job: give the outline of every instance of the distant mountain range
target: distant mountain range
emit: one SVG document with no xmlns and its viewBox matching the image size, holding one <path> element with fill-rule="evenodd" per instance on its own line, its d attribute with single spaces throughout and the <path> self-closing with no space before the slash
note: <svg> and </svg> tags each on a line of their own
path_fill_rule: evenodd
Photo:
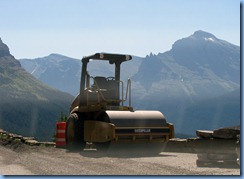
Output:
<svg viewBox="0 0 244 179">
<path fill-rule="evenodd" d="M 56 125 L 55 124 L 62 112 L 67 113 L 71 102 L 73 98 L 73 96 L 67 93 L 61 92 L 46 85 L 35 78 L 27 72 L 22 68 L 20 62 L 15 59 L 10 53 L 8 47 L 0 40 L 0 109 L 0 128 L 7 131 L 26 136 L 33 136 L 40 140 L 51 140 L 55 132 Z"/>
<path fill-rule="evenodd" d="M 214 35 L 202 31 L 198 31 L 189 37 L 176 41 L 173 45 L 171 50 L 161 54 L 147 56 L 140 66 L 138 73 L 132 78 L 145 92 L 144 99 L 147 95 L 151 99 L 151 95 L 160 91 L 166 98 L 171 95 L 176 96 L 180 98 L 184 97 L 189 98 L 199 98 L 214 97 L 234 90 L 240 88 L 240 48 L 225 41 L 217 39 Z"/>
<path fill-rule="evenodd" d="M 133 88 L 136 92 L 133 93 L 135 106 L 145 109 L 157 109 L 162 111 L 168 119 L 175 124 L 176 132 L 192 135 L 195 135 L 195 130 L 200 129 L 211 129 L 227 126 L 231 124 L 236 125 L 240 124 L 240 47 L 219 39 L 212 34 L 202 31 L 196 31 L 193 35 L 179 40 L 174 43 L 171 50 L 157 55 L 149 55 L 142 62 L 137 74 L 133 75 Z M 238 107 L 225 109 L 234 103 Z M 222 122 L 216 122 L 217 115 Z M 233 99 L 233 92 L 237 97 Z M 226 114 L 235 114 L 232 117 Z M 210 106 L 213 108 L 209 111 Z M 217 98 L 219 100 L 213 100 Z"/>
<path fill-rule="evenodd" d="M 132 79 L 132 86 L 133 106 L 137 109 L 158 109 L 164 113 L 168 121 L 175 124 L 176 133 L 182 133 L 195 136 L 194 131 L 200 128 L 205 129 L 211 129 L 233 124 L 234 125 L 240 124 L 240 47 L 229 43 L 216 37 L 212 34 L 202 31 L 197 31 L 188 37 L 179 40 L 174 43 L 171 50 L 156 55 L 152 54 L 146 56 L 145 58 L 133 56 L 133 60 L 122 65 L 122 79 L 126 81 L 127 77 Z M 33 59 L 20 59 L 20 63 L 24 68 L 38 79 L 50 86 L 74 95 L 78 94 L 80 76 L 81 64 L 80 60 L 67 57 L 57 54 L 52 54 L 46 57 Z M 107 66 L 101 63 L 95 63 L 91 62 L 89 68 L 91 75 L 95 74 L 109 76 L 113 70 L 112 66 Z"/>
<path fill-rule="evenodd" d="M 64 92 L 67 92 L 75 96 L 78 94 L 79 90 L 81 69 L 81 59 L 76 59 L 68 57 L 58 54 L 51 54 L 45 57 L 33 59 L 21 59 L 19 60 L 22 66 L 30 73 L 38 79 L 48 85 L 52 87 L 60 90 Z M 114 67 L 102 61 L 98 61 L 94 62 L 93 61 L 88 64 L 88 69 L 91 75 L 111 76 L 114 72 Z M 123 71 L 122 69 L 121 75 L 123 80 L 126 80 L 136 74 L 143 59 L 139 57 L 134 57 L 133 60 L 123 64 L 122 65 Z"/>
</svg>

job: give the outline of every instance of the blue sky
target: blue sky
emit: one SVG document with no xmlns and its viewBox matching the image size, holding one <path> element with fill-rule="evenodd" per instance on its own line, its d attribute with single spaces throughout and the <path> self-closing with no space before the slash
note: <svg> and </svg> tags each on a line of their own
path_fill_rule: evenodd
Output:
<svg viewBox="0 0 244 179">
<path fill-rule="evenodd" d="M 211 33 L 219 38 L 230 42 L 236 45 L 240 46 L 240 1 L 236 0 L 131 0 L 43 0 L 39 1 L 35 0 L 0 0 L 0 36 L 3 42 L 9 46 L 11 54 L 18 58 L 34 58 L 46 56 L 52 53 L 57 53 L 76 58 L 81 58 L 85 55 L 89 55 L 98 52 L 125 53 L 141 56 L 145 56 L 151 52 L 155 54 L 166 51 L 171 49 L 173 43 L 177 40 L 191 35 L 197 30 L 203 30 Z"/>
</svg>

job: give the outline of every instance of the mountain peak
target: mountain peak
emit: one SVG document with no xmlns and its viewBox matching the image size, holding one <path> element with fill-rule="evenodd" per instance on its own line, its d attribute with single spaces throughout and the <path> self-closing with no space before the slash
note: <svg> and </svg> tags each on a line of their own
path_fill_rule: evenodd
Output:
<svg viewBox="0 0 244 179">
<path fill-rule="evenodd" d="M 0 69 L 2 69 L 4 71 L 9 69 L 10 68 L 17 68 L 21 67 L 21 66 L 20 62 L 15 59 L 10 53 L 8 46 L 2 42 L 1 37 L 0 40 L 0 60 L 1 64 Z"/>
<path fill-rule="evenodd" d="M 202 49 L 202 44 L 208 45 L 210 49 L 211 47 L 212 49 L 212 45 L 226 45 L 226 42 L 217 38 L 217 37 L 210 33 L 200 30 L 198 30 L 188 37 L 178 40 L 173 44 L 172 49 L 174 51 L 180 49 L 178 50 L 182 50 L 182 48 L 184 48 L 188 49 L 188 52 L 191 48 L 191 50 L 196 51 L 196 49 L 197 47 L 199 51 L 199 48 Z"/>
<path fill-rule="evenodd" d="M 201 40 L 205 39 L 204 40 L 214 41 L 218 39 L 212 34 L 201 30 L 197 30 L 199 31 L 194 32 L 194 34 L 189 37 L 191 37 L 197 39 L 203 39 Z"/>
<path fill-rule="evenodd" d="M 46 59 L 48 59 L 51 60 L 49 59 L 59 62 L 67 60 L 75 60 L 73 58 L 69 57 L 56 53 L 53 53 L 49 55 L 43 58 Z"/>
<path fill-rule="evenodd" d="M 7 45 L 2 42 L 1 37 L 0 39 L 0 57 L 6 56 L 10 55 L 9 49 Z"/>
<path fill-rule="evenodd" d="M 46 57 L 54 58 L 53 57 L 55 58 L 58 57 L 65 57 L 63 55 L 55 53 L 52 53 Z"/>
</svg>

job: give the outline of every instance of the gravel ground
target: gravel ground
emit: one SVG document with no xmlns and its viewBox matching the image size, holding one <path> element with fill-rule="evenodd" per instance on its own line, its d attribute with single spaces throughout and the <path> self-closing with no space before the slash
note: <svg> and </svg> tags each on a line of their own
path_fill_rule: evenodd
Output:
<svg viewBox="0 0 244 179">
<path fill-rule="evenodd" d="M 162 152 L 159 154 L 153 154 L 140 152 L 132 153 L 129 151 L 111 151 L 107 154 L 102 153 L 95 151 L 74 151 L 72 152 L 65 149 L 50 147 L 27 146 L 23 144 L 19 146 L 14 145 L 10 146 L 6 146 L 0 145 L 0 173 L 3 175 L 150 175 L 208 175 L 240 175 L 240 169 L 238 165 L 228 165 L 230 166 L 223 165 L 199 167 L 196 164 L 196 160 L 198 159 L 197 154 L 191 153 Z"/>
</svg>

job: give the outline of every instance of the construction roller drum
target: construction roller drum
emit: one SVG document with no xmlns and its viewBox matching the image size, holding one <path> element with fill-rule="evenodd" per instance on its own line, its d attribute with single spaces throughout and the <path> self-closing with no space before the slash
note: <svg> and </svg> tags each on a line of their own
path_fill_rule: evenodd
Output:
<svg viewBox="0 0 244 179">
<path fill-rule="evenodd" d="M 164 116 L 161 112 L 157 111 L 145 111 L 141 110 L 135 111 L 114 111 L 106 110 L 104 116 L 104 120 L 109 122 L 115 125 L 115 134 L 116 138 L 110 145 L 108 153 L 125 152 L 125 155 L 131 154 L 136 155 L 134 154 L 139 154 L 143 156 L 147 156 L 149 154 L 153 154 L 153 153 L 157 154 L 163 151 L 167 144 L 164 142 L 168 139 L 166 136 L 170 133 L 169 128 Z"/>
<path fill-rule="evenodd" d="M 106 110 L 108 111 L 104 111 L 103 115 L 100 116 L 104 122 L 112 123 L 115 127 L 115 142 L 118 143 L 122 143 L 126 142 L 133 143 L 143 142 L 147 142 L 151 143 L 156 141 L 162 143 L 160 142 L 164 142 L 168 140 L 170 136 L 170 130 L 168 125 L 163 114 L 161 112 L 157 111 L 145 111 L 141 110 L 135 111 L 118 111 Z"/>
<path fill-rule="evenodd" d="M 106 112 L 105 110 L 105 115 L 104 117 L 105 121 L 108 121 L 112 123 L 117 127 L 162 127 L 166 125 L 166 121 L 164 116 L 161 112 L 157 111 L 145 111 L 141 110 L 135 111 L 111 111 L 107 110 Z"/>
</svg>

